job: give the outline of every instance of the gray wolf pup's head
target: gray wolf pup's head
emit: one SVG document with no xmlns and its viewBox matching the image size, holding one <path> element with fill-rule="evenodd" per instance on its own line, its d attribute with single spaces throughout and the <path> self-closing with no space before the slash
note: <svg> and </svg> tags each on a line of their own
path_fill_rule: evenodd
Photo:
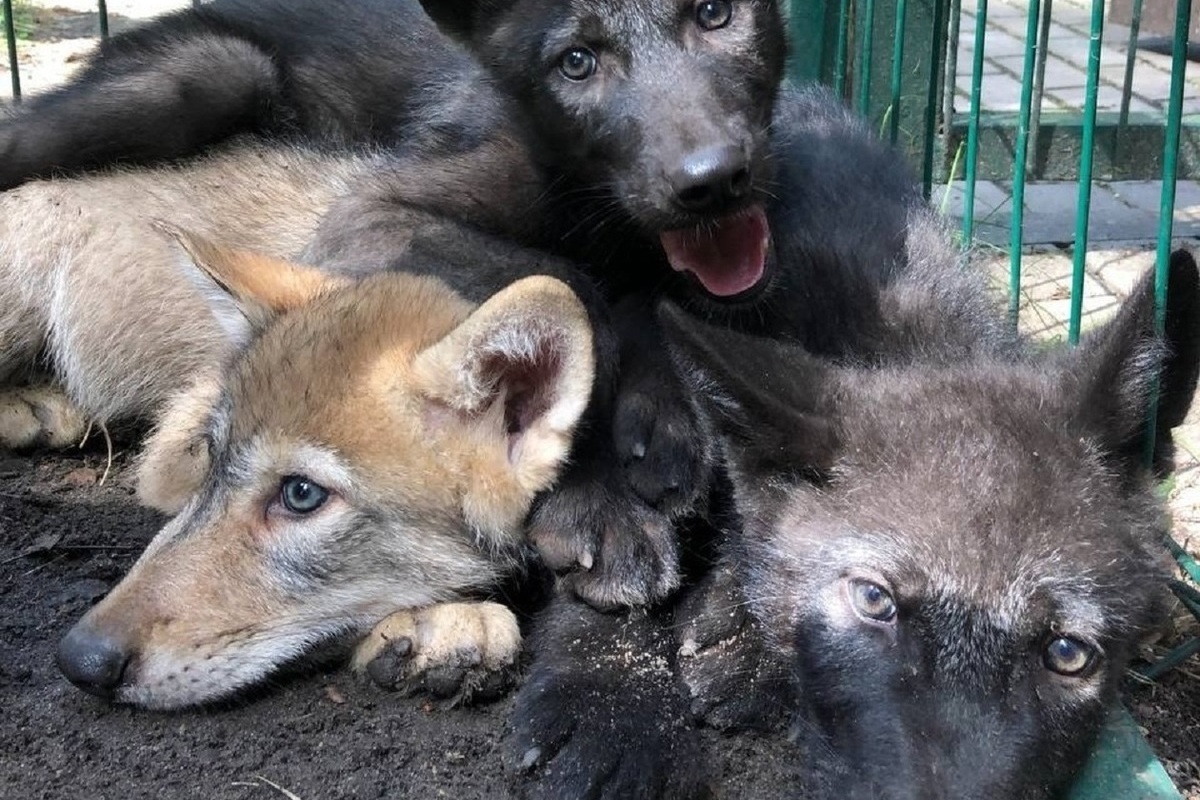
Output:
<svg viewBox="0 0 1200 800">
<path fill-rule="evenodd" d="M 1158 470 L 1168 467 L 1170 430 L 1181 423 L 1193 397 L 1200 360 L 1200 285 L 1194 260 L 1182 251 L 1171 259 L 1164 336 L 1155 334 L 1152 280 L 1144 279 L 1114 317 L 1072 351 L 1008 361 L 980 358 L 952 364 L 845 367 L 818 360 L 796 346 L 709 328 L 669 309 L 664 315 L 682 362 L 694 378 L 706 415 L 721 438 L 743 528 L 739 542 L 746 594 L 796 681 L 800 737 L 807 747 L 821 798 L 916 798 L 1047 798 L 1067 784 L 1085 758 L 1140 638 L 1163 618 L 1167 571 L 1161 553 L 1166 513 L 1143 457 L 1150 399 L 1157 386 Z"/>
</svg>

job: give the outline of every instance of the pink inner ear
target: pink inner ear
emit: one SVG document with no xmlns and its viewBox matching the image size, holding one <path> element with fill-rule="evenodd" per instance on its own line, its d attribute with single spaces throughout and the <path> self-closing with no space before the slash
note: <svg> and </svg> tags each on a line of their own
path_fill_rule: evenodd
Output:
<svg viewBox="0 0 1200 800">
<path fill-rule="evenodd" d="M 549 411 L 556 399 L 557 385 L 563 366 L 563 356 L 557 341 L 549 337 L 537 339 L 534 348 L 517 356 L 511 353 L 499 354 L 489 366 L 497 378 L 497 385 L 503 393 L 505 428 L 509 440 L 508 451 L 510 463 L 515 463 L 520 456 L 525 432 Z"/>
</svg>

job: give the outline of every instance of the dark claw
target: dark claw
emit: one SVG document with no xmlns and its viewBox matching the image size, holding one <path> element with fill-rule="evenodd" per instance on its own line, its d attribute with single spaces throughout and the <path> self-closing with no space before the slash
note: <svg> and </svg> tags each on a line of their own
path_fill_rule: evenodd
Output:
<svg viewBox="0 0 1200 800">
<path fill-rule="evenodd" d="M 402 681 L 406 672 L 406 665 L 413 652 L 413 643 L 407 636 L 393 640 L 389 640 L 387 644 L 373 660 L 367 665 L 366 672 L 371 681 L 381 688 L 388 690 L 395 690 Z"/>
</svg>

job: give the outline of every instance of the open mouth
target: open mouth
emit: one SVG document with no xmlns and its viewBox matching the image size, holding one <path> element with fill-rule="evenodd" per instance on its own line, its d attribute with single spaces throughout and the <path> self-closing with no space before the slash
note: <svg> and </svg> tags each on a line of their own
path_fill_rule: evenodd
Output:
<svg viewBox="0 0 1200 800">
<path fill-rule="evenodd" d="M 765 212 L 761 206 L 756 206 L 693 228 L 665 231 L 659 237 L 673 270 L 692 274 L 710 295 L 721 298 L 733 298 L 757 287 L 765 275 L 770 232 Z"/>
</svg>

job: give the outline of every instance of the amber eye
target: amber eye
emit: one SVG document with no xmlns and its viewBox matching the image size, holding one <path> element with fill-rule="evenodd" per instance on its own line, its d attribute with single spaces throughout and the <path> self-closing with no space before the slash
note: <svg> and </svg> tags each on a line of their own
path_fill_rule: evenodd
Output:
<svg viewBox="0 0 1200 800">
<path fill-rule="evenodd" d="M 883 587 L 873 582 L 861 579 L 851 581 L 849 589 L 851 601 L 857 613 L 868 620 L 879 622 L 890 622 L 894 620 L 897 614 L 896 604 L 891 594 Z"/>
<path fill-rule="evenodd" d="M 577 47 L 566 50 L 560 58 L 559 69 L 562 75 L 572 81 L 584 81 L 593 76 L 597 68 L 597 58 L 590 49 Z"/>
<path fill-rule="evenodd" d="M 1089 669 L 1093 662 L 1096 652 L 1092 646 L 1072 638 L 1060 636 L 1050 641 L 1043 654 L 1043 663 L 1046 668 L 1058 674 L 1070 677 L 1080 675 Z"/>
<path fill-rule="evenodd" d="M 328 490 L 302 476 L 289 476 L 284 478 L 281 484 L 279 496 L 280 501 L 289 512 L 299 515 L 309 514 L 319 509 L 328 500 L 329 494 Z"/>
<path fill-rule="evenodd" d="M 702 29 L 710 31 L 719 29 L 728 25 L 732 18 L 733 12 L 732 3 L 727 0 L 704 0 L 695 6 L 695 14 L 697 23 Z"/>
</svg>

